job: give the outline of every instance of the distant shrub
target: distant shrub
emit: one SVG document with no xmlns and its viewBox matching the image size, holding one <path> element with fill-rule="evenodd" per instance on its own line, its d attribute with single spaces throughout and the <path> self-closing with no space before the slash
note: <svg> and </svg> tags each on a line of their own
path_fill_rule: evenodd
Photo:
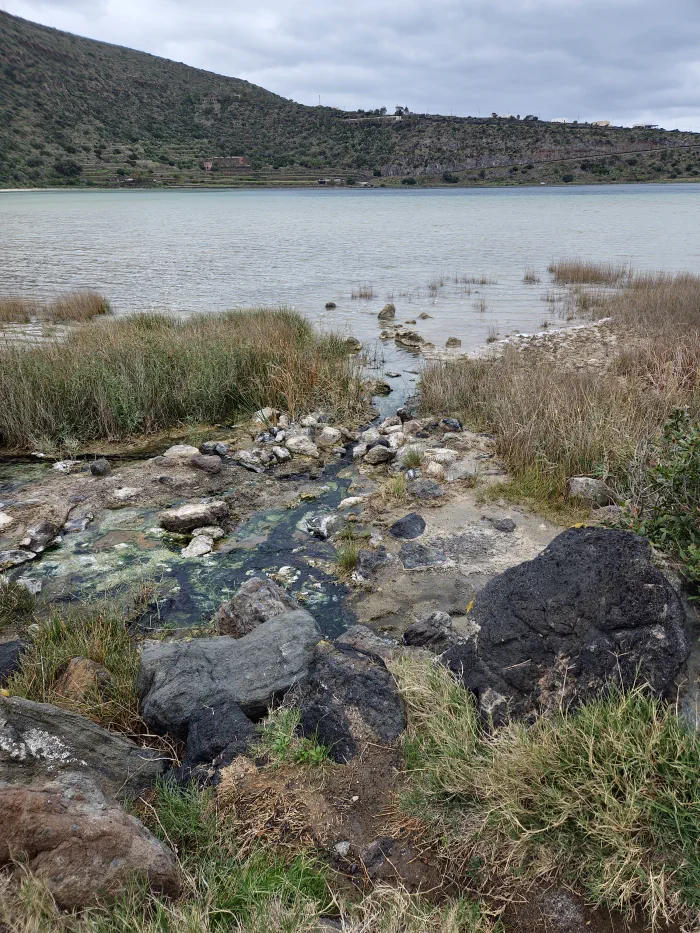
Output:
<svg viewBox="0 0 700 933">
<path fill-rule="evenodd" d="M 573 174 L 567 173 L 562 176 L 562 180 L 566 183 L 571 183 L 574 179 L 574 178 Z"/>
<path fill-rule="evenodd" d="M 416 179 L 413 177 L 406 177 L 402 179 L 401 184 L 404 185 L 416 185 Z"/>
<path fill-rule="evenodd" d="M 66 177 L 76 177 L 82 173 L 82 166 L 76 162 L 71 160 L 64 160 L 62 161 L 57 161 L 54 165 L 55 172 L 60 175 Z"/>
<path fill-rule="evenodd" d="M 382 173 L 380 169 L 374 169 L 373 172 L 373 176 L 376 177 L 381 177 Z"/>
<path fill-rule="evenodd" d="M 349 186 L 353 186 L 356 184 L 356 180 L 354 177 L 350 176 L 346 178 L 346 184 Z"/>
<path fill-rule="evenodd" d="M 443 181 L 450 183 L 459 183 L 459 176 L 455 175 L 448 172 L 444 172 L 442 176 Z"/>
</svg>

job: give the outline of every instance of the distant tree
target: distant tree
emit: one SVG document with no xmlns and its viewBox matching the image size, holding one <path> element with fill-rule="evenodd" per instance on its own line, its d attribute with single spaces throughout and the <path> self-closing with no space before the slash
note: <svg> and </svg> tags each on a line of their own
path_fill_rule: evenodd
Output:
<svg viewBox="0 0 700 933">
<path fill-rule="evenodd" d="M 57 174 L 66 177 L 76 177 L 82 173 L 82 166 L 74 161 L 70 160 L 62 160 L 64 161 L 59 161 L 54 164 L 54 169 Z"/>
<path fill-rule="evenodd" d="M 443 181 L 454 184 L 459 182 L 459 176 L 455 175 L 448 172 L 444 172 L 442 176 Z"/>
<path fill-rule="evenodd" d="M 574 179 L 574 178 L 573 174 L 567 173 L 562 176 L 562 180 L 566 183 L 571 183 Z"/>
<path fill-rule="evenodd" d="M 380 112 L 381 115 L 386 115 L 387 111 L 387 109 L 384 105 L 383 107 L 381 107 L 379 112 Z"/>
<path fill-rule="evenodd" d="M 353 176 L 348 176 L 346 179 L 346 184 L 350 186 L 352 186 L 356 184 L 356 180 Z"/>
<path fill-rule="evenodd" d="M 402 179 L 401 184 L 404 185 L 416 185 L 416 179 L 413 177 L 406 177 Z"/>
<path fill-rule="evenodd" d="M 373 176 L 376 177 L 381 177 L 382 173 L 380 169 L 376 168 L 373 171 Z"/>
</svg>

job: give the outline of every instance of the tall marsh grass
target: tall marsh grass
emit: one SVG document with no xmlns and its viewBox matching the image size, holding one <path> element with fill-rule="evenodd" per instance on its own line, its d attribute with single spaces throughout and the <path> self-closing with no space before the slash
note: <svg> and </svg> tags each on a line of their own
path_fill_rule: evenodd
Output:
<svg viewBox="0 0 700 933">
<path fill-rule="evenodd" d="M 135 432 L 152 433 L 178 424 L 224 422 L 267 405 L 283 408 L 293 415 L 320 404 L 341 415 L 355 409 L 362 397 L 357 365 L 347 359 L 347 348 L 341 337 L 317 334 L 304 318 L 292 311 L 261 309 L 211 315 L 198 315 L 182 320 L 152 313 L 87 324 L 69 334 L 66 340 L 30 349 L 8 347 L 0 351 L 0 442 L 8 447 L 27 448 L 47 440 L 60 444 L 122 438 Z"/>
<path fill-rule="evenodd" d="M 53 300 L 47 301 L 17 297 L 0 298 L 0 324 L 14 323 L 21 324 L 28 323 L 34 319 L 56 323 L 79 323 L 89 321 L 96 317 L 112 313 L 110 305 L 104 296 L 94 290 L 76 290 L 59 296 Z"/>
<path fill-rule="evenodd" d="M 614 286 L 624 283 L 631 275 L 630 267 L 624 264 L 605 262 L 596 263 L 577 259 L 563 259 L 549 263 L 548 272 L 552 275 L 554 283 L 561 285 L 588 284 Z"/>
</svg>

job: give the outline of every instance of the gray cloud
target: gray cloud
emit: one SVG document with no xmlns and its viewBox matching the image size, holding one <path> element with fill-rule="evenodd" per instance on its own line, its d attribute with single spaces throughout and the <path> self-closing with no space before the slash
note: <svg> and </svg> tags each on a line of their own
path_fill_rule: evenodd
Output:
<svg viewBox="0 0 700 933">
<path fill-rule="evenodd" d="M 700 129 L 700 14 L 696 0 L 595 0 L 383 0 L 354 0 L 353 5 L 339 0 L 210 0 L 196 4 L 185 0 L 0 0 L 1 9 L 51 26 L 160 55 L 223 74 L 238 76 L 302 103 L 322 103 L 348 109 L 406 105 L 415 111 L 466 114 L 505 112 L 585 120 L 607 118 L 616 123 L 655 122 L 669 128 Z"/>
</svg>

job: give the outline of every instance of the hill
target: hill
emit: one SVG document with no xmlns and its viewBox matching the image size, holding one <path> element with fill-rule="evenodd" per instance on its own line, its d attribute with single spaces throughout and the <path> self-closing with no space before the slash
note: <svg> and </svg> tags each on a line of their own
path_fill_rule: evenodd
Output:
<svg viewBox="0 0 700 933">
<path fill-rule="evenodd" d="M 415 115 L 395 119 L 298 104 L 240 79 L 221 76 L 141 52 L 71 35 L 0 12 L 0 187 L 75 185 L 317 184 L 319 176 L 387 184 L 511 184 L 676 180 L 700 178 L 700 134 L 515 120 Z M 227 158 L 241 156 L 241 166 Z"/>
</svg>

